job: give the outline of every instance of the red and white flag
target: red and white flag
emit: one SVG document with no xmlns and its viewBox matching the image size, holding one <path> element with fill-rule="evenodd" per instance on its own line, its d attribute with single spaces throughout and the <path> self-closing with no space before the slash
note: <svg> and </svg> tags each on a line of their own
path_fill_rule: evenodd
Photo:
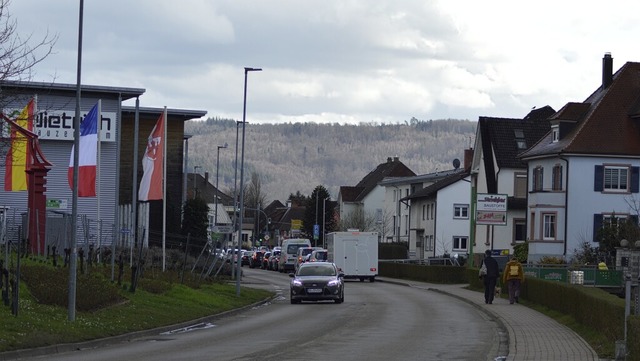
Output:
<svg viewBox="0 0 640 361">
<path fill-rule="evenodd" d="M 166 112 L 163 112 L 157 122 L 148 138 L 147 148 L 142 159 L 143 175 L 139 188 L 138 197 L 140 201 L 159 200 L 163 199 L 164 153 Z"/>
<path fill-rule="evenodd" d="M 85 117 L 80 126 L 79 152 L 78 167 L 78 197 L 96 197 L 96 172 L 97 168 L 98 120 L 101 117 L 98 102 L 89 112 Z M 68 181 L 69 185 L 73 190 L 74 157 L 75 145 L 73 145 L 71 153 L 68 171 Z"/>
</svg>

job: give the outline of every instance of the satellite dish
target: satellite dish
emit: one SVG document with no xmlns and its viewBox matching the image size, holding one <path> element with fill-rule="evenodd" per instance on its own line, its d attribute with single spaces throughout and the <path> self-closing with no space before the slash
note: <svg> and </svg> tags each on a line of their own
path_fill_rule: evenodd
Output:
<svg viewBox="0 0 640 361">
<path fill-rule="evenodd" d="M 460 160 L 456 158 L 456 159 L 453 160 L 453 166 L 456 170 L 457 169 L 460 167 Z"/>
</svg>

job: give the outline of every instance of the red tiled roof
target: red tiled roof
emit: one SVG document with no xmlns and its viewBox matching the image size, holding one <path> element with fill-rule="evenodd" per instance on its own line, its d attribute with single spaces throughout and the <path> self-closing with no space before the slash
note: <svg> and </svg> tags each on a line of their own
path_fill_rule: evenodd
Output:
<svg viewBox="0 0 640 361">
<path fill-rule="evenodd" d="M 558 120 L 568 120 L 576 122 L 575 126 L 558 142 L 552 143 L 551 133 L 547 134 L 538 144 L 520 155 L 525 158 L 563 153 L 584 154 L 628 155 L 635 156 L 640 156 L 640 121 L 632 118 L 637 110 L 640 97 L 640 63 L 628 62 L 619 69 L 613 76 L 613 80 L 609 86 L 605 88 L 601 86 L 582 103 L 569 103 L 551 118 Z"/>
</svg>

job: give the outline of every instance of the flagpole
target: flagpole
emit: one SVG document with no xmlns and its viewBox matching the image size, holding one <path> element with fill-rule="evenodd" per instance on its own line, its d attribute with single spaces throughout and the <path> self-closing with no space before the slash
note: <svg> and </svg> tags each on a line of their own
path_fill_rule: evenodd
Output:
<svg viewBox="0 0 640 361">
<path fill-rule="evenodd" d="M 138 157 L 139 135 L 139 97 L 136 97 L 134 123 L 134 134 L 133 157 L 133 175 L 132 198 L 132 225 L 130 225 L 130 234 L 128 237 L 130 249 L 130 264 L 132 264 L 132 245 L 136 242 L 141 242 L 143 241 L 138 239 L 138 187 L 137 189 L 138 181 Z M 134 237 L 132 242 L 131 234 Z"/>
<path fill-rule="evenodd" d="M 97 218 L 98 226 L 97 230 L 98 244 L 98 249 L 96 250 L 98 253 L 98 262 L 100 259 L 101 243 L 102 239 L 102 235 L 101 206 L 100 188 L 101 183 L 100 179 L 101 151 L 101 138 L 100 140 L 101 132 L 101 99 L 98 100 L 97 115 L 97 123 L 96 127 L 97 135 L 97 150 L 96 169 L 97 175 L 96 173 L 97 188 L 96 192 L 97 196 Z"/>
<path fill-rule="evenodd" d="M 76 107 L 75 116 L 73 120 L 74 130 L 74 162 L 73 179 L 72 202 L 72 218 L 71 222 L 72 230 L 70 249 L 69 277 L 68 312 L 68 321 L 75 321 L 76 295 L 77 257 L 77 231 L 76 227 L 77 221 L 78 184 L 79 166 L 79 148 L 80 126 L 80 108 L 81 86 L 81 70 L 82 48 L 83 10 L 84 0 L 80 0 L 79 9 L 79 24 L 78 43 L 77 66 L 76 103 Z"/>
<path fill-rule="evenodd" d="M 162 253 L 163 259 L 162 266 L 163 271 L 167 270 L 166 269 L 166 206 L 167 202 L 166 195 L 166 176 L 167 168 L 166 164 L 167 160 L 167 130 L 168 126 L 167 117 L 167 108 L 165 105 L 163 115 L 164 119 L 163 120 L 164 125 L 163 130 L 163 183 L 162 181 L 163 189 L 163 223 L 162 246 Z"/>
</svg>

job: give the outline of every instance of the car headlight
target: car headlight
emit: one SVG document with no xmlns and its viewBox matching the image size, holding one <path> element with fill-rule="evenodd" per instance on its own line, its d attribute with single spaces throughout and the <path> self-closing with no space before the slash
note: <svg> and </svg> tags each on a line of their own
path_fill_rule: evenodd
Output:
<svg viewBox="0 0 640 361">
<path fill-rule="evenodd" d="M 340 280 L 334 279 L 336 280 L 332 280 L 327 283 L 328 286 L 338 286 L 340 284 Z"/>
<path fill-rule="evenodd" d="M 298 287 L 302 287 L 302 282 L 300 280 L 296 279 L 295 279 L 291 281 L 291 284 L 294 286 Z"/>
</svg>

